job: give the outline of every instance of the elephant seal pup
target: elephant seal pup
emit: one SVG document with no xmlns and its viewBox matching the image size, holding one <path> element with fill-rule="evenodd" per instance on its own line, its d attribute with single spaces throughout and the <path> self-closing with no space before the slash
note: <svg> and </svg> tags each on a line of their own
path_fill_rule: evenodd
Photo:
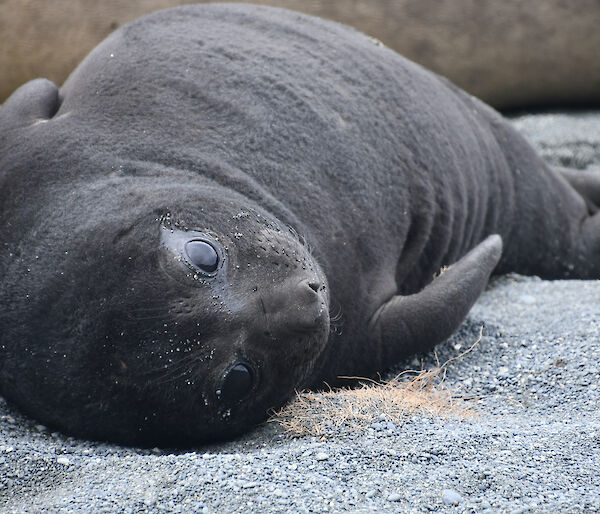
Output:
<svg viewBox="0 0 600 514">
<path fill-rule="evenodd" d="M 180 445 L 233 436 L 261 421 L 297 389 L 334 381 L 338 375 L 373 375 L 413 352 L 426 350 L 453 333 L 494 272 L 536 273 L 543 277 L 600 277 L 600 214 L 595 214 L 600 188 L 593 174 L 574 186 L 546 165 L 497 113 L 440 78 L 351 28 L 289 11 L 236 4 L 214 4 L 165 10 L 136 21 L 113 33 L 84 60 L 60 90 L 46 79 L 33 80 L 15 92 L 0 110 L 0 392 L 39 421 L 75 435 L 138 444 Z M 341 316 L 342 329 L 331 330 L 330 312 Z M 433 281 L 441 267 L 451 267 Z"/>
<path fill-rule="evenodd" d="M 580 0 L 573 2 L 558 0 L 377 0 L 332 1 L 327 0 L 251 0 L 255 3 L 284 7 L 345 23 L 373 36 L 405 56 L 449 78 L 459 86 L 498 108 L 508 109 L 561 104 L 600 104 L 600 70 L 596 51 L 600 46 L 600 32 L 597 28 L 600 17 L 600 3 L 596 0 Z M 3 0 L 0 6 L 0 103 L 17 87 L 33 77 L 45 76 L 61 84 L 85 54 L 119 25 L 152 11 L 191 2 L 187 0 L 56 0 L 48 3 L 36 0 Z"/>
</svg>

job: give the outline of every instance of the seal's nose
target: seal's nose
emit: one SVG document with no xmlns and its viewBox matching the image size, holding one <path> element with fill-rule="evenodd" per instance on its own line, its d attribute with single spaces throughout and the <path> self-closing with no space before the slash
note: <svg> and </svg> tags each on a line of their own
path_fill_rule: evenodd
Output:
<svg viewBox="0 0 600 514">
<path fill-rule="evenodd" d="M 319 292 L 322 288 L 322 284 L 315 280 L 306 279 L 299 282 L 295 288 L 295 292 L 292 287 L 289 294 L 296 297 L 297 301 L 302 302 L 310 303 L 319 300 L 320 302 L 320 297 Z"/>
<path fill-rule="evenodd" d="M 321 288 L 322 290 L 322 284 L 318 283 L 320 282 L 313 281 L 309 281 L 307 285 L 315 292 L 318 292 Z"/>
</svg>

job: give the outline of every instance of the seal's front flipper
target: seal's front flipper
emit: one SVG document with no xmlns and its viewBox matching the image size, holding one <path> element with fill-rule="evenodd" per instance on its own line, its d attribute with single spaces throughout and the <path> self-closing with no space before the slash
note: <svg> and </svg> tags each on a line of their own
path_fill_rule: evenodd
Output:
<svg viewBox="0 0 600 514">
<path fill-rule="evenodd" d="M 35 79 L 25 84 L 16 90 L 6 101 L 0 108 L 0 127 L 5 130 L 26 126 L 39 121 L 45 121 L 53 117 L 60 105 L 59 92 L 57 86 L 52 82 L 46 79 Z"/>
<path fill-rule="evenodd" d="M 450 336 L 462 321 L 485 287 L 500 258 L 502 251 L 502 238 L 498 235 L 491 235 L 449 268 L 420 292 L 409 296 L 395 296 L 381 307 L 372 318 L 369 331 L 373 335 L 378 364 L 380 368 L 387 367 L 407 355 L 428 349 Z"/>
<path fill-rule="evenodd" d="M 565 168 L 553 168 L 561 174 L 569 183 L 584 199 L 591 213 L 594 213 L 600 210 L 600 172 L 595 171 L 581 170 Z"/>
</svg>

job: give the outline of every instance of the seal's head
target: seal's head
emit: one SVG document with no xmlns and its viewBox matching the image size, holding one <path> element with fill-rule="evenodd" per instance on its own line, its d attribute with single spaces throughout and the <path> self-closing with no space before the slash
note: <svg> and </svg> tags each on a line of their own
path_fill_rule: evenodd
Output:
<svg viewBox="0 0 600 514">
<path fill-rule="evenodd" d="M 87 184 L 50 204 L 46 218 L 27 235 L 26 252 L 15 251 L 3 294 L 14 297 L 11 312 L 4 312 L 4 393 L 40 420 L 76 435 L 139 444 L 182 444 L 233 436 L 265 418 L 268 409 L 279 407 L 307 378 L 326 343 L 329 331 L 328 290 L 324 275 L 300 238 L 292 230 L 240 195 L 181 181 L 160 181 L 153 177 L 110 177 L 94 186 Z"/>
</svg>

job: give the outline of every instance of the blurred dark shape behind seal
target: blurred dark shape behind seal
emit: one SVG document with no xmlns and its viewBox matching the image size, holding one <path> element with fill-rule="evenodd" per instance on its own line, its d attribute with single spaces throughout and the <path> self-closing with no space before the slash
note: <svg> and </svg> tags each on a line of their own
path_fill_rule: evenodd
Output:
<svg viewBox="0 0 600 514">
<path fill-rule="evenodd" d="M 506 109 L 554 105 L 600 105 L 600 67 L 596 53 L 600 47 L 600 2 L 593 0 L 564 1 L 560 0 L 337 0 L 253 0 L 253 3 L 284 7 L 348 24 L 376 38 L 403 55 L 451 79 L 454 83 L 497 108 Z M 113 30 L 136 17 L 163 8 L 189 3 L 183 0 L 57 0 L 49 2 L 37 0 L 2 0 L 0 6 L 0 100 L 4 100 L 16 87 L 33 78 L 44 76 L 60 84 L 88 52 Z"/>
</svg>

